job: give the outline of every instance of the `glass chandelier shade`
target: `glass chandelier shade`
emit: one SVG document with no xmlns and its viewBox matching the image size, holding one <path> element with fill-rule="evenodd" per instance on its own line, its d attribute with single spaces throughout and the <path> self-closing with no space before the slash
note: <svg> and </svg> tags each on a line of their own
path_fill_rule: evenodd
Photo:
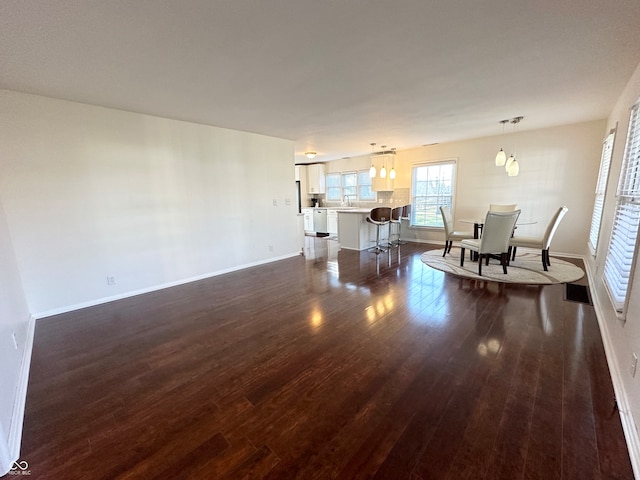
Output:
<svg viewBox="0 0 640 480">
<path fill-rule="evenodd" d="M 515 161 L 515 158 L 513 154 L 511 155 L 510 155 L 506 161 L 505 165 L 505 170 L 508 174 L 511 164 Z"/>
<path fill-rule="evenodd" d="M 502 148 L 501 148 L 499 152 L 497 154 L 495 158 L 495 165 L 498 166 L 504 166 L 506 161 L 506 154 Z"/>
<path fill-rule="evenodd" d="M 517 176 L 518 176 L 519 172 L 519 165 L 515 158 L 514 157 L 512 161 L 509 165 L 507 169 L 508 176 L 512 177 Z"/>
</svg>

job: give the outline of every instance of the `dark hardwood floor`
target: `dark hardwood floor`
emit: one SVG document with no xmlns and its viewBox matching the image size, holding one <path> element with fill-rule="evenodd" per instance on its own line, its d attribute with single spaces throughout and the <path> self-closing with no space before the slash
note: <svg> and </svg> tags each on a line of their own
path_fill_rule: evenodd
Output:
<svg viewBox="0 0 640 480">
<path fill-rule="evenodd" d="M 34 479 L 241 479 L 245 478 L 292 479 L 628 479 L 633 476 L 593 306 L 563 300 L 563 285 L 536 287 L 470 281 L 432 270 L 421 263 L 420 254 L 433 246 L 409 243 L 391 256 L 339 250 L 332 240 L 308 237 L 307 255 L 38 321 L 28 391 L 21 460 L 27 461 Z"/>
</svg>

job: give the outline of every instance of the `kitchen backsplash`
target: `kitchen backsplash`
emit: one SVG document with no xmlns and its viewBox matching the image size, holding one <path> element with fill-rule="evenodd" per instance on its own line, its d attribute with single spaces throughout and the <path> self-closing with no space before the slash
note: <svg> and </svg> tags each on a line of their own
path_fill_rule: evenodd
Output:
<svg viewBox="0 0 640 480">
<path fill-rule="evenodd" d="M 365 208 L 368 207 L 374 208 L 376 206 L 400 206 L 410 204 L 410 188 L 397 188 L 391 192 L 378 192 L 377 195 L 378 201 L 358 202 L 354 201 L 349 204 L 352 206 Z M 336 207 L 345 206 L 339 201 L 324 201 L 324 195 L 317 195 L 321 202 L 319 206 L 330 207 Z M 310 199 L 309 202 L 307 206 L 310 206 Z"/>
</svg>

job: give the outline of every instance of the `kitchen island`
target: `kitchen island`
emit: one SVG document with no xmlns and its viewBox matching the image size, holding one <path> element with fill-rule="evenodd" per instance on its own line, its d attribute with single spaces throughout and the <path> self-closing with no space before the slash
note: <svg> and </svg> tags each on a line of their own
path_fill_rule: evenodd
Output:
<svg viewBox="0 0 640 480">
<path fill-rule="evenodd" d="M 341 248 L 361 251 L 375 246 L 377 227 L 367 222 L 366 219 L 371 211 L 371 208 L 347 208 L 343 209 L 336 209 L 338 216 L 338 238 Z M 388 241 L 389 231 L 389 226 L 382 226 L 380 229 L 380 242 L 384 243 Z"/>
</svg>

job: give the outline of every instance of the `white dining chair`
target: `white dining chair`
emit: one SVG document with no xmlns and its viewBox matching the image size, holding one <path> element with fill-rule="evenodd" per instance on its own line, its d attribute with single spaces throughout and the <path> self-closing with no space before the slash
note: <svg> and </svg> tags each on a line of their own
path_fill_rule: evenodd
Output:
<svg viewBox="0 0 640 480">
<path fill-rule="evenodd" d="M 520 210 L 516 210 L 511 212 L 502 212 L 488 211 L 484 223 L 483 233 L 481 239 L 466 239 L 461 241 L 461 254 L 460 267 L 464 266 L 464 262 L 465 248 L 477 253 L 478 259 L 478 275 L 482 276 L 482 264 L 483 258 L 488 266 L 490 256 L 499 255 L 504 274 L 507 274 L 507 268 L 509 261 L 509 243 L 516 222 L 520 214 Z"/>
<path fill-rule="evenodd" d="M 517 247 L 537 249 L 541 249 L 541 259 L 544 271 L 548 271 L 548 267 L 550 266 L 549 251 L 551 241 L 561 221 L 568 210 L 568 207 L 564 206 L 558 209 L 551 219 L 543 236 L 542 237 L 524 236 L 515 236 L 510 239 L 510 247 L 512 251 L 512 260 L 515 260 Z"/>
<path fill-rule="evenodd" d="M 443 257 L 450 252 L 453 242 L 454 241 L 459 241 L 465 239 L 474 239 L 474 233 L 470 231 L 454 231 L 454 221 L 449 206 L 441 206 L 440 209 L 443 221 L 445 232 L 445 247 Z"/>
<path fill-rule="evenodd" d="M 516 210 L 518 206 L 517 204 L 490 204 L 489 209 L 489 211 L 504 212 L 511 212 Z"/>
</svg>

